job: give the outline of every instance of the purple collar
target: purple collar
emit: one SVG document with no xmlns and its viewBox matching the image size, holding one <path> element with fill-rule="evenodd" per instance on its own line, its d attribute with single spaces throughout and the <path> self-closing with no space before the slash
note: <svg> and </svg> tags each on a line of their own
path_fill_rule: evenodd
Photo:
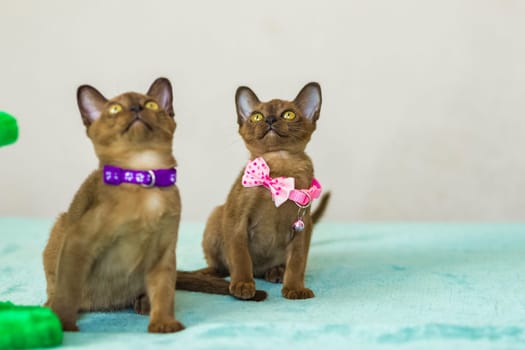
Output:
<svg viewBox="0 0 525 350">
<path fill-rule="evenodd" d="M 111 185 L 119 185 L 122 183 L 129 183 L 141 185 L 145 187 L 164 187 L 173 186 L 176 181 L 176 174 L 177 172 L 175 168 L 165 169 L 141 170 L 136 170 L 124 169 L 114 166 L 108 165 L 104 165 L 103 172 L 103 178 L 105 183 Z"/>
</svg>

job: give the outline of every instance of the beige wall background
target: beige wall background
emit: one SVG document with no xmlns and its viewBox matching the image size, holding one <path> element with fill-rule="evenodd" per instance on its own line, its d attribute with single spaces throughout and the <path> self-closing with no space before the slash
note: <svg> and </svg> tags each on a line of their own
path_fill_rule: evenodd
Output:
<svg viewBox="0 0 525 350">
<path fill-rule="evenodd" d="M 392 220 L 467 221 L 525 220 L 525 2 L 517 0 L 363 1 L 223 1 L 5 0 L 0 1 L 0 108 L 17 116 L 20 127 L 20 140 L 14 145 L 0 148 L 0 215 L 53 217 L 66 208 L 77 188 L 97 163 L 90 142 L 86 137 L 75 102 L 76 86 L 90 83 L 109 97 L 129 90 L 144 92 L 157 76 L 166 76 L 173 82 L 177 129 L 174 152 L 179 162 L 179 185 L 183 198 L 183 219 L 204 221 L 214 205 L 222 203 L 235 177 L 246 163 L 248 154 L 237 132 L 233 93 L 238 85 L 250 85 L 261 99 L 293 98 L 305 83 L 318 80 L 323 90 L 323 105 L 318 128 L 308 148 L 319 178 L 334 194 L 326 220 L 353 221 Z M 209 181 L 206 171 L 219 166 L 218 181 Z"/>
</svg>

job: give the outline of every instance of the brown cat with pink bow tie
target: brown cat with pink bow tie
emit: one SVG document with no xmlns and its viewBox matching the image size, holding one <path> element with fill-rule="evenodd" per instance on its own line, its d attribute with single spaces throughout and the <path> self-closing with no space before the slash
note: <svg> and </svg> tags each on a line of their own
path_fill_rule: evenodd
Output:
<svg viewBox="0 0 525 350">
<path fill-rule="evenodd" d="M 304 299 L 313 297 L 314 293 L 304 285 L 304 277 L 313 225 L 323 213 L 329 198 L 329 194 L 323 196 L 317 210 L 311 214 L 310 207 L 313 200 L 319 197 L 321 190 L 319 182 L 315 179 L 312 161 L 305 153 L 305 148 L 316 127 L 321 105 L 321 89 L 318 83 L 308 83 L 293 101 L 275 99 L 268 102 L 261 102 L 249 87 L 240 87 L 236 94 L 236 105 L 238 117 L 239 132 L 251 154 L 251 161 L 235 182 L 224 205 L 217 207 L 209 217 L 203 239 L 203 246 L 208 266 L 204 273 L 222 276 L 231 275 L 229 290 L 232 295 L 241 299 L 252 299 L 256 293 L 254 277 L 262 277 L 269 281 L 283 284 L 282 295 L 289 299 Z"/>
</svg>

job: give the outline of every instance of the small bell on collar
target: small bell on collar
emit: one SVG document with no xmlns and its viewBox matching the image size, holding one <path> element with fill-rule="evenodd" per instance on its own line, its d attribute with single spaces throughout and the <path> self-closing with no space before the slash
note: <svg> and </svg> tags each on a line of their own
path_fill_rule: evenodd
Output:
<svg viewBox="0 0 525 350">
<path fill-rule="evenodd" d="M 292 231 L 293 229 L 294 233 L 299 233 L 304 231 L 305 227 L 305 222 L 304 224 L 303 218 L 306 212 L 309 205 L 309 204 L 305 206 L 299 206 L 299 207 L 297 215 L 297 219 L 293 222 L 292 227 Z"/>
<path fill-rule="evenodd" d="M 303 218 L 299 218 L 292 224 L 292 228 L 294 232 L 300 232 L 304 231 L 305 225 L 303 220 L 301 219 Z"/>
</svg>

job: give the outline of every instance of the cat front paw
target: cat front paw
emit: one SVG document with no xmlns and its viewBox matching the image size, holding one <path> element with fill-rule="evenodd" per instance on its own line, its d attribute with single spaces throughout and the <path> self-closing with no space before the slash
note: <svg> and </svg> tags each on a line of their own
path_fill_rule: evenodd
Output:
<svg viewBox="0 0 525 350">
<path fill-rule="evenodd" d="M 256 291 L 255 286 L 255 282 L 253 281 L 249 281 L 251 282 L 231 282 L 229 288 L 230 294 L 235 297 L 240 299 L 244 299 L 244 300 L 253 298 L 255 295 Z"/>
<path fill-rule="evenodd" d="M 282 294 L 284 298 L 291 299 L 307 299 L 312 298 L 315 296 L 312 290 L 308 288 L 302 288 L 292 289 L 285 287 L 282 290 Z"/>
<path fill-rule="evenodd" d="M 172 320 L 155 321 L 151 321 L 149 325 L 148 326 L 148 332 L 153 333 L 172 333 L 180 331 L 184 329 L 185 327 L 178 321 L 174 319 L 170 319 Z"/>
</svg>

